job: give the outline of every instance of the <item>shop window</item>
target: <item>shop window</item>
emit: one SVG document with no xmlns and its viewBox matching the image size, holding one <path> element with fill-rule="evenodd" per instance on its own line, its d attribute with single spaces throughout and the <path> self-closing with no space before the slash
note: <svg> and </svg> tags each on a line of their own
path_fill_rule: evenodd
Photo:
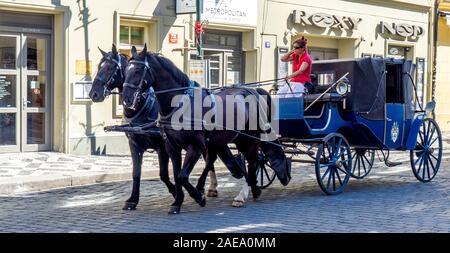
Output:
<svg viewBox="0 0 450 253">
<path fill-rule="evenodd" d="M 322 48 L 309 47 L 309 52 L 311 56 L 313 61 L 324 60 L 329 60 L 338 59 L 338 49 Z"/>
<path fill-rule="evenodd" d="M 145 27 L 141 26 L 127 25 L 120 25 L 119 40 L 120 44 L 119 49 L 120 52 L 126 54 L 126 55 L 131 56 L 131 47 L 134 46 L 138 48 L 138 49 L 142 49 L 145 43 Z"/>
<path fill-rule="evenodd" d="M 413 52 L 413 51 L 412 47 L 396 45 L 389 45 L 388 48 L 388 57 L 395 58 L 403 59 L 407 59 L 412 60 Z"/>
</svg>

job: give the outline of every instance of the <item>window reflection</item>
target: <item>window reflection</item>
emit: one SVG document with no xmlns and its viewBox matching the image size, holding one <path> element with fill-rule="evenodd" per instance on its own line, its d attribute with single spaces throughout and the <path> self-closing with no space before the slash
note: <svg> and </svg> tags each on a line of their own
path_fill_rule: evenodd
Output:
<svg viewBox="0 0 450 253">
<path fill-rule="evenodd" d="M 6 113 L 4 114 L 0 114 L 0 146 L 9 145 L 16 145 L 16 114 L 12 113 Z"/>
<path fill-rule="evenodd" d="M 44 144 L 45 142 L 45 114 L 43 113 L 28 113 L 27 116 L 27 144 Z"/>
<path fill-rule="evenodd" d="M 0 69 L 16 69 L 16 38 L 14 37 L 4 37 L 0 36 Z"/>
</svg>

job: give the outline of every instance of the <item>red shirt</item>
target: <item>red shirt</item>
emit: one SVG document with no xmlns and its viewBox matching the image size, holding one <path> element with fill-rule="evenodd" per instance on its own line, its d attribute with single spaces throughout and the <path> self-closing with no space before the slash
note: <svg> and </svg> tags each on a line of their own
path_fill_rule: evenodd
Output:
<svg viewBox="0 0 450 253">
<path fill-rule="evenodd" d="M 292 82 L 299 82 L 305 84 L 303 83 L 311 82 L 311 78 L 310 78 L 312 67 L 312 60 L 310 56 L 307 52 L 305 52 L 301 55 L 300 56 L 294 52 L 292 55 L 294 60 L 293 61 L 293 73 L 300 69 L 300 67 L 304 61 L 305 62 L 309 64 L 305 71 L 290 80 Z"/>
</svg>

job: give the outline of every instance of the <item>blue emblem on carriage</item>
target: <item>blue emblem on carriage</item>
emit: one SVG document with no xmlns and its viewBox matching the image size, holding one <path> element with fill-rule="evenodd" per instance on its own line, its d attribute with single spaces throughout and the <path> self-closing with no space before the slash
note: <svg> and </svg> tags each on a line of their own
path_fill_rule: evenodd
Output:
<svg viewBox="0 0 450 253">
<path fill-rule="evenodd" d="M 398 123 L 396 122 L 394 122 L 391 132 L 391 138 L 394 144 L 395 142 L 396 144 L 397 138 L 398 140 L 399 130 Z"/>
</svg>

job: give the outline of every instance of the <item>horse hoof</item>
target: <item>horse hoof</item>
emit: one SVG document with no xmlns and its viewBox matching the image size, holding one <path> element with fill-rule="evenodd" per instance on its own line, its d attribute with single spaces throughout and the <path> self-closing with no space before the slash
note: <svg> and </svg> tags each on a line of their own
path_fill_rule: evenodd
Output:
<svg viewBox="0 0 450 253">
<path fill-rule="evenodd" d="M 123 208 L 123 210 L 129 210 L 127 211 L 136 210 L 137 204 L 137 203 L 130 202 L 126 202 Z"/>
<path fill-rule="evenodd" d="M 232 204 L 233 207 L 238 207 L 236 208 L 244 207 L 244 203 L 245 205 L 244 201 L 238 200 L 234 200 Z"/>
<path fill-rule="evenodd" d="M 179 214 L 180 212 L 181 207 L 179 206 L 171 206 L 168 212 L 168 214 Z"/>
<path fill-rule="evenodd" d="M 254 199 L 258 199 L 261 195 L 262 192 L 261 189 L 257 189 L 256 191 L 252 191 L 253 197 Z"/>
<path fill-rule="evenodd" d="M 203 194 L 202 197 L 200 201 L 197 203 L 202 207 L 204 207 L 206 204 L 206 198 Z"/>
<path fill-rule="evenodd" d="M 218 197 L 218 191 L 216 190 L 208 190 L 207 197 Z"/>
</svg>

